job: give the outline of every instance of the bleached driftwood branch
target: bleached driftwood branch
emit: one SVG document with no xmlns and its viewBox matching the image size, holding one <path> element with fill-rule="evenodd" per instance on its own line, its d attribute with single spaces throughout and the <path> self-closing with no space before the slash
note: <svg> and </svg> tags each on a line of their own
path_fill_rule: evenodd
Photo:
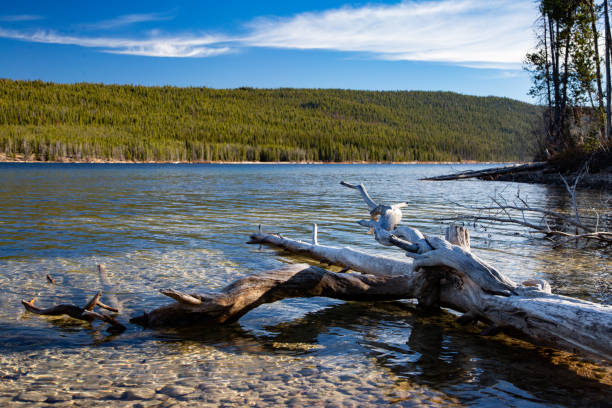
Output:
<svg viewBox="0 0 612 408">
<path fill-rule="evenodd" d="M 576 188 L 589 172 L 589 161 L 587 161 L 581 170 L 577 172 L 571 185 L 563 175 L 559 173 L 559 177 L 566 189 L 570 199 L 572 216 L 555 211 L 530 206 L 518 191 L 514 203 L 508 204 L 502 196 L 490 197 L 494 205 L 477 207 L 467 206 L 457 203 L 453 203 L 460 207 L 472 210 L 472 214 L 441 218 L 440 220 L 467 221 L 477 222 L 482 221 L 520 225 L 542 234 L 547 238 L 554 241 L 554 247 L 559 247 L 568 243 L 581 241 L 594 244 L 607 246 L 612 245 L 612 233 L 609 229 L 609 223 L 612 215 L 608 212 L 604 214 L 596 213 L 595 217 L 585 215 L 578 206 Z M 449 175 L 438 176 L 424 179 L 422 180 L 452 180 L 475 177 L 482 178 L 487 178 L 510 173 L 539 170 L 547 166 L 545 162 L 489 169 L 467 171 Z M 539 223 L 532 220 L 534 215 L 541 216 Z"/>
</svg>

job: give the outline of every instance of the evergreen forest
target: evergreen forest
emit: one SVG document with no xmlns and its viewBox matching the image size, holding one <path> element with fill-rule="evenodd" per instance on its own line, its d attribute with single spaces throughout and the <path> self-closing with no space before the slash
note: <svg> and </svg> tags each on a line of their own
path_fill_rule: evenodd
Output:
<svg viewBox="0 0 612 408">
<path fill-rule="evenodd" d="M 401 91 L 363 91 L 328 89 L 229 89 L 154 87 L 81 83 L 67 84 L 0 79 L 0 155 L 8 159 L 51 161 L 75 160 L 160 161 L 315 161 L 334 162 L 367 161 L 375 162 L 476 160 L 481 161 L 522 161 L 532 159 L 537 146 L 533 130 L 541 123 L 543 108 L 506 98 L 469 96 L 447 92 Z"/>
</svg>

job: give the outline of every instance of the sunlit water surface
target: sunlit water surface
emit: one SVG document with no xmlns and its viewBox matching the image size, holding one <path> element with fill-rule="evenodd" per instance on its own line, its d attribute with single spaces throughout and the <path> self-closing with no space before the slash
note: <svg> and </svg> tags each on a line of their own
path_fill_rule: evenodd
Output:
<svg viewBox="0 0 612 408">
<path fill-rule="evenodd" d="M 446 165 L 174 165 L 0 164 L 0 405 L 107 406 L 220 406 L 368 406 L 392 404 L 399 406 L 441 405 L 500 406 L 604 406 L 612 401 L 611 388 L 551 362 L 544 354 L 457 329 L 451 330 L 414 314 L 408 303 L 347 303 L 323 298 L 286 300 L 253 310 L 234 325 L 179 331 L 150 331 L 131 325 L 122 335 L 110 335 L 102 323 L 86 324 L 67 318 L 47 318 L 26 313 L 19 301 L 36 297 L 39 306 L 67 303 L 83 304 L 103 286 L 95 265 L 105 263 L 112 289 L 104 297 L 116 297 L 125 318 L 170 302 L 158 290 L 169 287 L 188 292 L 211 292 L 240 277 L 297 260 L 271 248 L 244 244 L 260 223 L 265 230 L 307 240 L 313 222 L 318 222 L 320 243 L 357 247 L 404 258 L 400 251 L 379 246 L 355 221 L 368 215 L 356 191 L 340 187 L 339 181 L 363 182 L 376 200 L 387 203 L 406 201 L 403 223 L 419 228 L 426 234 L 441 234 L 445 224 L 437 219 L 467 212 L 453 204 L 486 205 L 499 193 L 510 199 L 518 193 L 535 206 L 568 210 L 565 191 L 545 186 L 482 181 L 422 182 L 418 178 L 484 166 Z M 604 251 L 556 250 L 536 238 L 526 237 L 519 227 L 470 225 L 474 251 L 513 279 L 545 278 L 556 292 L 612 304 L 610 254 Z M 580 191 L 579 201 L 589 208 L 605 210 L 606 192 Z M 49 273 L 57 283 L 51 286 L 44 277 Z"/>
</svg>

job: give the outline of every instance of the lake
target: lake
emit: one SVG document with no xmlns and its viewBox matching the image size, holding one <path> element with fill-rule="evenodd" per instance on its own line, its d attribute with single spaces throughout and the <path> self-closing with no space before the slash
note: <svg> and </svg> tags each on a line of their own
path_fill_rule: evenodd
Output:
<svg viewBox="0 0 612 408">
<path fill-rule="evenodd" d="M 309 239 L 313 222 L 318 223 L 320 243 L 348 246 L 404 258 L 400 250 L 379 246 L 356 221 L 369 216 L 357 192 L 340 186 L 340 180 L 365 184 L 375 200 L 387 203 L 407 201 L 402 223 L 416 227 L 426 234 L 441 234 L 447 222 L 440 219 L 470 212 L 455 205 L 489 205 L 491 197 L 500 195 L 510 200 L 518 193 L 534 206 L 568 210 L 567 193 L 557 187 L 473 180 L 423 183 L 421 177 L 487 167 L 483 165 L 383 165 L 33 164 L 3 163 L 0 170 L 0 405 L 107 406 L 278 406 L 423 406 L 605 406 L 612 401 L 612 387 L 584 377 L 553 350 L 536 348 L 498 336 L 487 338 L 415 314 L 411 302 L 356 303 L 319 298 L 286 300 L 254 309 L 234 325 L 183 330 L 151 331 L 132 325 L 121 335 L 109 335 L 104 324 L 38 316 L 25 312 L 19 301 L 34 298 L 41 308 L 62 303 L 83 304 L 103 286 L 95 265 L 104 263 L 113 290 L 102 297 L 115 296 L 125 318 L 170 302 L 158 289 L 171 288 L 192 293 L 218 290 L 239 277 L 303 260 L 269 247 L 245 244 L 258 225 L 292 238 Z M 556 249 L 518 226 L 469 224 L 474 251 L 517 282 L 530 278 L 547 278 L 555 292 L 608 304 L 612 303 L 611 253 L 603 250 Z M 604 211 L 612 192 L 580 191 L 578 198 L 583 206 Z M 46 274 L 52 275 L 57 285 L 48 284 Z"/>
</svg>

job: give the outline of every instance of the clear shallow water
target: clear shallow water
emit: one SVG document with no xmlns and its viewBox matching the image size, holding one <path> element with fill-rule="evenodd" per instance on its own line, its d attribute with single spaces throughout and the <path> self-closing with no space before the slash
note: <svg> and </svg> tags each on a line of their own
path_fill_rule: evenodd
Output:
<svg viewBox="0 0 612 408">
<path fill-rule="evenodd" d="M 321 243 L 352 246 L 402 257 L 400 251 L 378 245 L 354 222 L 368 215 L 357 193 L 340 186 L 338 181 L 363 182 L 377 201 L 386 202 L 409 201 L 402 221 L 429 234 L 441 234 L 445 224 L 435 219 L 464 212 L 451 203 L 489 205 L 488 197 L 500 193 L 510 198 L 518 191 L 534 205 L 562 209 L 567 207 L 564 191 L 545 186 L 476 181 L 446 182 L 419 182 L 417 178 L 483 166 L 443 165 L 158 165 L 0 164 L 0 394 L 0 404 L 22 405 L 43 404 L 87 406 L 178 405 L 291 405 L 368 406 L 394 403 L 400 405 L 550 406 L 605 405 L 612 400 L 610 387 L 581 377 L 571 370 L 554 364 L 540 352 L 454 330 L 414 315 L 408 304 L 396 303 L 362 304 L 323 299 L 294 299 L 263 306 L 243 317 L 237 325 L 187 331 L 148 331 L 131 326 L 121 336 L 110 336 L 100 324 L 86 325 L 67 318 L 45 318 L 25 313 L 19 301 L 36 296 L 39 306 L 66 303 L 84 304 L 102 286 L 95 265 L 105 263 L 113 288 L 104 295 L 117 298 L 125 317 L 169 303 L 157 290 L 168 287 L 195 292 L 213 291 L 242 276 L 297 260 L 270 248 L 244 244 L 259 222 L 267 230 L 298 238 L 309 238 L 311 222 L 318 222 Z M 553 291 L 611 304 L 612 276 L 610 254 L 600 251 L 554 250 L 540 241 L 519 236 L 515 227 L 471 227 L 472 245 L 477 253 L 516 281 L 538 277 L 551 281 Z M 590 208 L 603 208 L 601 192 L 581 192 L 579 198 Z M 51 274 L 59 285 L 48 285 L 46 275 Z"/>
</svg>

